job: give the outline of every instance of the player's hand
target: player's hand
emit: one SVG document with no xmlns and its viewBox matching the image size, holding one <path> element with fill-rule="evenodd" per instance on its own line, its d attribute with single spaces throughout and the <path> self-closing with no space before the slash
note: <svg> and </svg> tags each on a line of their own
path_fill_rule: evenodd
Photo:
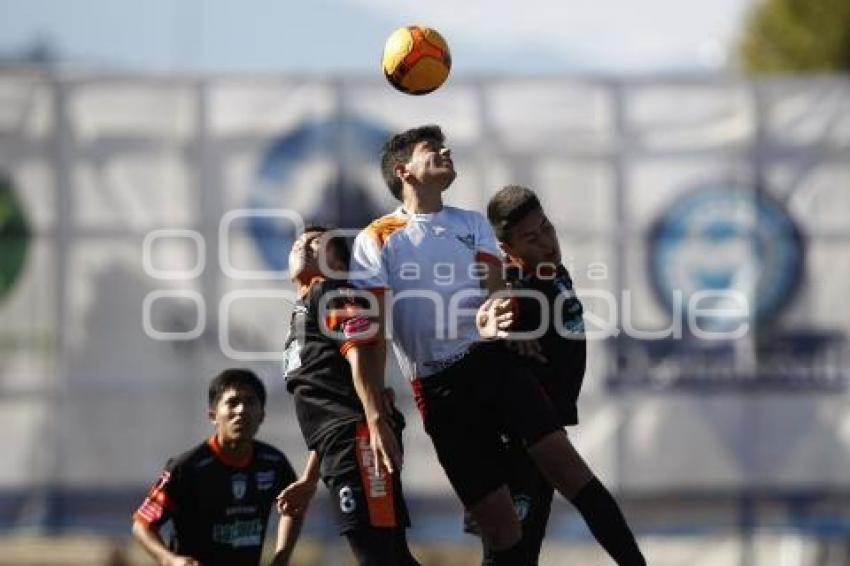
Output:
<svg viewBox="0 0 850 566">
<path fill-rule="evenodd" d="M 507 347 L 521 356 L 530 358 L 542 363 L 548 363 L 548 359 L 544 356 L 542 346 L 538 340 L 509 340 L 505 342 Z"/>
<path fill-rule="evenodd" d="M 270 563 L 270 566 L 288 566 L 290 562 L 290 557 L 288 553 L 280 549 L 275 555 Z"/>
<path fill-rule="evenodd" d="M 482 338 L 489 340 L 508 337 L 508 329 L 514 324 L 514 314 L 513 303 L 511 299 L 507 297 L 489 297 L 479 308 L 476 315 L 476 326 Z"/>
<path fill-rule="evenodd" d="M 165 566 L 201 566 L 200 562 L 199 562 L 193 558 L 184 556 L 177 556 L 175 555 L 163 560 L 162 565 Z"/>
<path fill-rule="evenodd" d="M 278 512 L 293 517 L 298 517 L 303 515 L 307 510 L 317 488 L 317 482 L 308 478 L 300 478 L 287 487 L 277 496 L 276 505 Z"/>
<path fill-rule="evenodd" d="M 368 419 L 368 424 L 371 444 L 376 474 L 380 476 L 383 470 L 390 474 L 394 473 L 396 470 L 400 470 L 403 463 L 402 453 L 394 432 L 387 417 L 382 416 L 374 419 Z"/>
</svg>

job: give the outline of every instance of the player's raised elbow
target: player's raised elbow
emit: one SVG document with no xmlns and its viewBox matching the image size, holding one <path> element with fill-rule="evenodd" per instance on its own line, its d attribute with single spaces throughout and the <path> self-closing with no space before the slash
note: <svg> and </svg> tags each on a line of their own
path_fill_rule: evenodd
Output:
<svg viewBox="0 0 850 566">
<path fill-rule="evenodd" d="M 134 538 L 138 540 L 141 540 L 145 533 L 144 532 L 148 530 L 148 526 L 138 519 L 137 518 L 133 518 L 131 526 L 131 533 Z"/>
<path fill-rule="evenodd" d="M 131 533 L 134 539 L 143 544 L 147 543 L 152 538 L 156 538 L 158 534 L 151 525 L 140 519 L 138 517 L 134 517 L 132 522 Z"/>
<path fill-rule="evenodd" d="M 370 373 L 378 369 L 379 364 L 385 360 L 385 346 L 381 340 L 376 339 L 371 341 L 360 343 L 346 349 L 344 355 L 354 371 L 362 373 Z"/>
</svg>

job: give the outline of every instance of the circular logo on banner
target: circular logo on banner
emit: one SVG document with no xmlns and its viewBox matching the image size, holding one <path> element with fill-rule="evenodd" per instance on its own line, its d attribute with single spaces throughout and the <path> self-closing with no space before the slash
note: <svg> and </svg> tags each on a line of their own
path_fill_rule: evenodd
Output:
<svg viewBox="0 0 850 566">
<path fill-rule="evenodd" d="M 699 187 L 674 201 L 655 223 L 649 234 L 649 253 L 650 273 L 657 296 L 669 312 L 681 312 L 686 317 L 690 298 L 698 291 L 736 291 L 747 298 L 750 320 L 760 324 L 772 318 L 794 295 L 803 274 L 804 244 L 798 228 L 783 206 L 774 198 L 745 189 L 727 185 L 712 184 Z M 725 324 L 718 320 L 715 329 Z"/>
<path fill-rule="evenodd" d="M 31 233 L 24 209 L 19 200 L 9 177 L 0 172 L 0 301 L 8 295 L 23 271 L 31 238 Z"/>
<path fill-rule="evenodd" d="M 374 204 L 367 188 L 365 176 L 379 171 L 379 154 L 381 148 L 390 135 L 388 130 L 359 118 L 343 118 L 332 116 L 322 121 L 305 123 L 272 142 L 261 159 L 257 176 L 258 180 L 248 200 L 249 208 L 268 209 L 284 208 L 293 210 L 303 217 L 306 223 L 326 223 L 342 228 L 360 228 L 378 216 L 380 208 Z M 288 256 L 295 234 L 291 222 L 278 218 L 250 218 L 247 228 L 267 266 L 274 270 L 286 270 Z"/>
</svg>

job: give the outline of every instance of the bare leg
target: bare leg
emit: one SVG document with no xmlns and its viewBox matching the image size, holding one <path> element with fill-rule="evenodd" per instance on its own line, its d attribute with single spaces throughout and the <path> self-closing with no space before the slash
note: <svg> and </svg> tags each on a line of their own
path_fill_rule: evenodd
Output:
<svg viewBox="0 0 850 566">
<path fill-rule="evenodd" d="M 479 526 L 482 538 L 486 544 L 495 550 L 501 550 L 512 547 L 520 541 L 521 535 L 521 525 L 516 515 L 511 497 L 507 487 L 503 485 L 486 496 L 474 505 L 470 507 L 469 511 Z"/>
<path fill-rule="evenodd" d="M 555 431 L 544 437 L 528 449 L 529 454 L 535 462 L 538 467 L 554 488 L 570 501 L 594 478 L 594 474 L 575 449 L 563 430 Z"/>
</svg>

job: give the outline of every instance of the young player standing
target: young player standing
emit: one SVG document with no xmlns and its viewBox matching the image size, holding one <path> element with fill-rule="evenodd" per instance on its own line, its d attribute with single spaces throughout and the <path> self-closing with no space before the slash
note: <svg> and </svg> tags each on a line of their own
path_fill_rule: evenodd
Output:
<svg viewBox="0 0 850 566">
<path fill-rule="evenodd" d="M 302 477 L 280 495 L 281 511 L 301 515 L 306 510 L 320 475 L 332 494 L 339 532 L 346 537 L 359 564 L 365 566 L 410 566 L 418 564 L 409 551 L 405 533 L 409 521 L 398 470 L 391 474 L 381 473 L 372 460 L 369 432 L 360 398 L 363 385 L 352 378 L 351 368 L 346 358 L 356 346 L 377 340 L 369 330 L 372 323 L 363 304 L 356 299 L 346 281 L 324 275 L 331 270 L 341 275 L 347 271 L 350 253 L 343 237 L 327 237 L 327 228 L 312 226 L 296 240 L 289 257 L 289 269 L 300 298 L 294 308 L 284 354 L 283 368 L 288 390 L 294 394 L 297 418 L 310 453 Z M 391 398 L 383 389 L 379 394 L 383 414 L 388 416 L 393 440 L 400 446 L 403 417 L 394 409 Z"/>
<path fill-rule="evenodd" d="M 209 418 L 215 425 L 215 432 L 208 440 L 168 462 L 159 479 L 133 517 L 133 535 L 158 563 L 166 565 L 259 565 L 268 517 L 276 495 L 295 479 L 295 473 L 284 455 L 273 447 L 253 439 L 263 419 L 266 391 L 260 379 L 250 370 L 228 368 L 212 380 L 208 392 Z M 275 564 L 287 564 L 301 525 L 300 517 L 281 517 L 279 530 L 288 532 L 289 547 L 279 550 Z M 158 532 L 168 520 L 173 522 L 174 535 L 168 547 Z"/>
<path fill-rule="evenodd" d="M 364 406 L 377 461 L 391 471 L 401 465 L 400 452 L 380 397 L 383 386 L 385 354 L 384 327 L 391 323 L 393 343 L 402 369 L 411 380 L 425 427 L 452 487 L 480 527 L 484 541 L 493 550 L 490 564 L 529 564 L 521 539 L 521 530 L 506 483 L 506 463 L 500 440 L 501 431 L 524 444 L 529 454 L 551 484 L 577 507 L 597 539 L 619 565 L 646 564 L 614 500 L 601 484 L 587 485 L 587 467 L 570 443 L 549 400 L 529 372 L 498 342 L 482 342 L 477 326 L 490 332 L 497 310 L 475 312 L 484 300 L 481 287 L 492 293 L 504 287 L 497 243 L 488 222 L 478 213 L 442 205 L 442 193 L 455 180 L 455 170 L 441 130 L 436 125 L 409 130 L 388 140 L 382 154 L 382 173 L 393 195 L 402 201 L 402 207 L 369 225 L 355 240 L 350 277 L 355 286 L 372 291 L 378 299 L 380 340 L 353 348 L 351 357 L 354 379 L 365 385 Z"/>
</svg>

